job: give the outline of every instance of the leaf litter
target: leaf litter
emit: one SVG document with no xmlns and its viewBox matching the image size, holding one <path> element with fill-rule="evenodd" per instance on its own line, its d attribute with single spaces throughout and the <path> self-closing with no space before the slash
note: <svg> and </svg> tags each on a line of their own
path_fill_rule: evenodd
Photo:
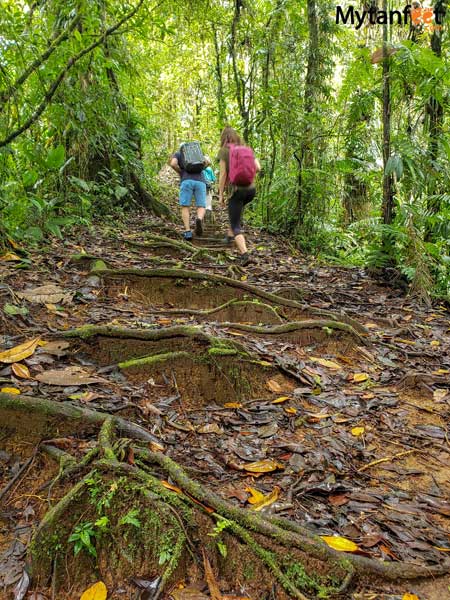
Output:
<svg viewBox="0 0 450 600">
<path fill-rule="evenodd" d="M 99 367 L 83 359 L 83 352 L 74 353 L 66 340 L 53 340 L 43 347 L 38 347 L 39 336 L 49 339 L 56 319 L 64 319 L 66 329 L 86 323 L 115 322 L 127 327 L 144 321 L 157 327 L 169 326 L 162 306 L 158 318 L 144 312 L 141 302 L 120 296 L 112 298 L 99 294 L 87 300 L 68 291 L 85 285 L 76 268 L 63 267 L 53 283 L 54 289 L 37 285 L 36 274 L 26 271 L 10 276 L 10 286 L 28 303 L 29 315 L 7 312 L 9 321 L 26 318 L 31 332 L 21 329 L 22 338 L 4 348 L 2 386 L 18 388 L 14 378 L 30 387 L 21 393 L 30 394 L 36 385 L 62 400 L 91 403 L 109 410 L 112 384 L 118 401 L 135 408 L 135 420 L 158 430 L 162 439 L 171 443 L 173 459 L 195 469 L 197 479 L 239 505 L 253 507 L 269 499 L 261 508 L 300 522 L 345 553 L 362 550 L 369 555 L 391 561 L 404 560 L 437 564 L 450 550 L 448 499 L 450 495 L 448 429 L 449 399 L 446 378 L 450 369 L 447 309 L 429 311 L 397 293 L 376 284 L 362 271 L 310 266 L 299 257 L 285 264 L 284 251 L 268 236 L 264 253 L 248 273 L 248 282 L 279 293 L 284 282 L 300 281 L 304 302 L 321 309 L 344 310 L 368 326 L 371 347 L 343 347 L 332 337 L 326 343 L 312 341 L 304 345 L 240 333 L 239 338 L 268 365 L 275 364 L 295 374 L 298 388 L 288 390 L 272 376 L 266 380 L 267 394 L 256 402 L 232 397 L 222 406 L 211 404 L 195 410 L 174 392 L 171 378 L 161 387 L 126 380 L 113 365 L 108 373 L 98 375 Z M 118 266 L 145 266 L 145 257 L 124 253 L 115 256 L 113 243 L 105 240 L 103 251 Z M 189 596 L 189 585 L 174 598 L 211 598 L 206 582 Z M 63 304 L 71 301 L 71 309 L 63 316 L 46 311 L 45 304 Z M 312 271 L 328 282 L 326 294 L 317 287 Z M 97 253 L 98 240 L 86 238 L 86 252 Z M 216 335 L 227 335 L 210 320 L 209 330 Z M 427 322 L 433 335 L 425 338 L 420 324 Z M 96 385 L 96 392 L 80 392 L 79 387 Z M 180 317 L 179 323 L 196 323 L 192 317 Z M 249 504 L 247 488 L 258 492 L 249 496 L 256 500 Z M 7 481 L 12 474 L 10 465 L 3 472 Z M 173 423 L 190 424 L 174 429 Z M 340 291 L 350 292 L 343 301 Z M 39 269 L 39 257 L 33 260 Z"/>
</svg>

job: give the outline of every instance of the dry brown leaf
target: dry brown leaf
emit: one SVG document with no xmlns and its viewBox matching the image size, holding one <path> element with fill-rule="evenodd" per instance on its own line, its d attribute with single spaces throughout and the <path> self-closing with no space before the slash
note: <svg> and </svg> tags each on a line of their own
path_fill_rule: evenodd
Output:
<svg viewBox="0 0 450 600">
<path fill-rule="evenodd" d="M 49 284 L 20 292 L 16 292 L 16 295 L 20 298 L 33 303 L 46 304 L 67 303 L 71 301 L 73 294 L 54 284 Z"/>
<path fill-rule="evenodd" d="M 50 385 L 67 386 L 79 386 L 105 382 L 102 378 L 92 375 L 80 367 L 76 366 L 71 366 L 64 369 L 52 369 L 39 374 L 35 377 L 39 381 Z"/>
<path fill-rule="evenodd" d="M 442 401 L 448 394 L 449 390 L 447 389 L 435 389 L 433 392 L 433 399 L 438 402 Z"/>
<path fill-rule="evenodd" d="M 206 424 L 202 426 L 197 429 L 197 432 L 201 434 L 211 434 L 213 433 L 218 434 L 222 434 L 223 430 L 215 423 L 209 423 L 211 424 Z"/>
<path fill-rule="evenodd" d="M 277 393 L 282 392 L 282 388 L 280 384 L 276 381 L 272 379 L 271 379 L 266 382 L 266 384 L 267 386 L 270 391 L 275 392 Z"/>
<path fill-rule="evenodd" d="M 45 344 L 45 353 L 59 357 L 65 356 L 68 353 L 64 351 L 70 347 L 70 342 L 63 340 L 55 340 Z"/>
<path fill-rule="evenodd" d="M 221 592 L 210 563 L 204 549 L 202 549 L 203 561 L 204 566 L 205 576 L 210 594 L 211 600 L 223 600 Z"/>
<path fill-rule="evenodd" d="M 34 352 L 41 338 L 35 338 L 31 340 L 5 351 L 0 353 L 0 362 L 7 363 L 9 364 L 19 362 L 24 359 L 30 357 Z"/>
</svg>

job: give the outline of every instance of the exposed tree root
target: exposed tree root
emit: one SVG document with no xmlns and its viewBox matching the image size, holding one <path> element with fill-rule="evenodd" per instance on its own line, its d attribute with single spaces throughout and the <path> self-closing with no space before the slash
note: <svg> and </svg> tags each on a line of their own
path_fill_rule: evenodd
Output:
<svg viewBox="0 0 450 600">
<path fill-rule="evenodd" d="M 321 560 L 336 562 L 340 564 L 350 564 L 355 571 L 362 574 L 372 574 L 392 580 L 401 579 L 411 579 L 441 575 L 450 572 L 450 560 L 439 566 L 428 567 L 402 562 L 390 563 L 353 554 L 346 554 L 344 560 L 340 553 L 327 546 L 320 538 L 296 523 L 280 518 L 267 517 L 233 506 L 215 493 L 206 489 L 197 482 L 191 479 L 183 468 L 163 453 L 141 450 L 149 462 L 159 464 L 181 488 L 198 501 L 214 508 L 216 512 L 235 521 L 241 525 L 251 530 L 273 538 L 278 543 L 286 547 L 295 547 Z"/>
<path fill-rule="evenodd" d="M 68 402 L 57 402 L 45 398 L 11 394 L 0 392 L 0 411 L 8 414 L 8 418 L 2 419 L 2 423 L 8 423 L 8 428 L 26 429 L 36 430 L 37 421 L 41 421 L 42 428 L 47 437 L 53 433 L 67 431 L 73 433 L 74 429 L 79 432 L 88 430 L 94 426 L 100 426 L 110 417 L 109 413 L 104 413 L 80 406 L 76 406 Z M 114 421 L 119 431 L 130 438 L 140 440 L 152 444 L 156 444 L 158 448 L 163 448 L 163 444 L 157 438 L 142 427 L 119 417 L 114 417 Z"/>
<path fill-rule="evenodd" d="M 177 326 L 153 330 L 129 329 L 111 326 L 88 325 L 70 331 L 57 333 L 58 335 L 80 340 L 84 350 L 90 354 L 101 364 L 116 364 L 121 369 L 126 371 L 128 377 L 146 381 L 150 376 L 164 384 L 164 373 L 173 379 L 176 391 L 195 404 L 201 399 L 205 402 L 228 402 L 232 393 L 233 399 L 242 399 L 250 397 L 258 397 L 268 391 L 265 384 L 266 378 L 271 376 L 280 378 L 280 383 L 291 389 L 294 384 L 295 374 L 285 372 L 281 366 L 261 360 L 259 354 L 252 351 L 238 341 L 224 337 L 218 337 L 207 334 L 200 326 Z M 191 377 L 193 368 L 197 377 Z"/>
<path fill-rule="evenodd" d="M 238 323 L 225 322 L 220 324 L 220 327 L 226 328 L 230 328 L 256 334 L 271 335 L 280 335 L 307 329 L 313 329 L 317 328 L 343 331 L 355 337 L 360 343 L 367 344 L 367 342 L 352 326 L 347 323 L 331 320 L 305 320 L 286 323 L 272 327 L 260 326 Z"/>
<path fill-rule="evenodd" d="M 114 431 L 118 419 L 106 415 L 101 426 L 96 454 L 90 457 L 101 456 L 94 462 L 90 462 L 89 472 L 68 491 L 54 507 L 47 512 L 34 535 L 30 550 L 31 572 L 35 578 L 39 578 L 43 569 L 47 568 L 52 549 L 48 547 L 58 530 L 58 552 L 66 545 L 71 529 L 71 512 L 74 506 L 80 504 L 89 484 L 93 481 L 98 471 L 113 480 L 108 489 L 123 489 L 126 481 L 136 483 L 136 488 L 163 518 L 164 527 L 176 527 L 177 537 L 169 563 L 161 574 L 160 594 L 169 583 L 187 548 L 192 553 L 188 530 L 194 528 L 197 514 L 221 524 L 221 528 L 244 544 L 265 567 L 270 574 L 285 590 L 291 598 L 306 600 L 314 587 L 316 598 L 319 590 L 332 594 L 341 592 L 348 587 L 354 575 L 375 575 L 391 580 L 403 580 L 441 575 L 450 572 L 450 561 L 439 566 L 427 567 L 400 562 L 390 563 L 351 554 L 343 554 L 335 551 L 305 527 L 282 518 L 267 516 L 235 506 L 189 477 L 185 470 L 165 454 L 134 446 L 132 464 L 119 459 L 121 447 L 120 442 L 115 442 Z M 327 585 L 318 578 L 309 576 L 305 566 L 301 587 L 283 571 L 283 549 L 301 551 L 295 557 L 296 564 L 301 568 L 299 556 L 312 557 L 326 566 L 326 572 L 334 572 L 334 585 Z M 57 460 L 64 460 L 65 469 L 74 469 L 74 461 L 68 453 L 45 446 L 44 450 Z M 165 484 L 162 479 L 171 479 L 178 487 Z M 336 587 L 336 577 L 340 578 L 341 584 Z M 66 528 L 63 535 L 61 523 Z M 84 460 L 83 467 L 89 463 Z M 176 516 L 174 520 L 172 510 Z"/>
<path fill-rule="evenodd" d="M 311 314 L 334 320 L 340 320 L 349 324 L 357 331 L 363 334 L 367 334 L 367 329 L 354 319 L 345 314 L 337 315 L 329 311 L 314 308 L 302 303 L 268 292 L 250 284 L 221 275 L 216 274 L 184 269 L 144 269 L 128 268 L 116 270 L 111 269 L 96 271 L 91 271 L 106 279 L 123 279 L 129 276 L 133 277 L 152 278 L 164 278 L 208 281 L 241 290 L 253 296 L 262 298 L 276 306 L 284 306 L 308 312 Z"/>
<path fill-rule="evenodd" d="M 150 314 L 162 314 L 166 315 L 170 314 L 177 315 L 189 315 L 203 317 L 207 317 L 233 306 L 237 308 L 244 307 L 259 307 L 272 313 L 278 322 L 283 323 L 284 319 L 280 316 L 275 308 L 271 305 L 255 301 L 233 299 L 210 309 L 176 309 L 154 310 L 147 310 L 146 312 Z"/>
</svg>

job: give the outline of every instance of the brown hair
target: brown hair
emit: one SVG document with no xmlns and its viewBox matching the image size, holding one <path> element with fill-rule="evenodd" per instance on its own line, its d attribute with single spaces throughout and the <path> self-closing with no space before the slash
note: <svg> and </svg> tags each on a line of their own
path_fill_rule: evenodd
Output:
<svg viewBox="0 0 450 600">
<path fill-rule="evenodd" d="M 242 145 L 242 140 L 238 133 L 230 126 L 226 126 L 223 130 L 221 134 L 220 143 L 222 147 L 229 143 L 238 145 Z"/>
</svg>

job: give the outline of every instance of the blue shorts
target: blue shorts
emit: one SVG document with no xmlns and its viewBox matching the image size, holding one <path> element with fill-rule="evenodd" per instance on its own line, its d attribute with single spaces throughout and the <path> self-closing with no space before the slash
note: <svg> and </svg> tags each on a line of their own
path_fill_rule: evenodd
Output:
<svg viewBox="0 0 450 600">
<path fill-rule="evenodd" d="M 181 182 L 180 188 L 179 201 L 179 205 L 189 207 L 191 204 L 192 198 L 194 195 L 196 207 L 206 207 L 206 184 L 202 181 L 186 179 Z"/>
</svg>

